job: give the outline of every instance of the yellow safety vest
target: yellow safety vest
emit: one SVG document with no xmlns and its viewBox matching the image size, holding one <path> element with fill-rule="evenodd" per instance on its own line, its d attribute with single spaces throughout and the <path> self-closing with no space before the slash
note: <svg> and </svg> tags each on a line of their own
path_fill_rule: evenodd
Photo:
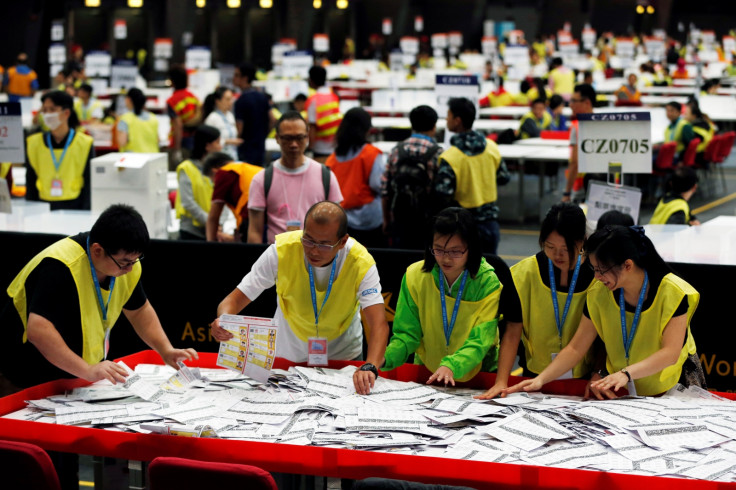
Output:
<svg viewBox="0 0 736 490">
<path fill-rule="evenodd" d="M 701 140 L 696 149 L 696 153 L 700 153 L 704 152 L 707 146 L 712 139 L 715 133 L 713 126 L 709 124 L 708 129 L 693 125 L 693 131 Z"/>
<path fill-rule="evenodd" d="M 189 160 L 185 160 L 176 167 L 177 181 L 181 172 L 184 171 L 189 178 L 192 186 L 193 195 L 196 202 L 206 213 L 210 210 L 213 191 L 213 185 L 211 180 L 202 174 L 199 168 Z M 189 211 L 184 208 L 181 202 L 181 193 L 177 191 L 177 196 L 175 201 L 176 217 L 180 218 L 184 216 L 192 218 L 193 226 L 204 226 L 204 223 L 199 223 L 194 219 Z"/>
<path fill-rule="evenodd" d="M 536 118 L 532 112 L 527 113 L 520 119 L 520 123 L 519 127 L 523 128 L 524 123 L 529 119 L 533 120 L 535 124 L 539 127 L 540 131 L 548 129 L 551 126 L 552 120 L 551 116 L 546 110 L 543 114 L 541 123 Z M 527 133 L 521 130 L 520 135 L 520 139 L 525 139 L 531 136 Z"/>
<path fill-rule="evenodd" d="M 301 243 L 302 231 L 298 230 L 277 235 L 275 241 L 278 260 L 278 269 L 276 281 L 276 292 L 281 310 L 293 333 L 304 342 L 316 334 L 315 320 L 310 289 L 308 272 Z M 319 317 L 319 335 L 331 341 L 344 334 L 349 327 L 359 307 L 358 295 L 360 291 L 360 284 L 368 270 L 376 263 L 364 246 L 356 242 L 351 247 L 338 274 L 336 275 L 329 298 Z M 326 291 L 316 290 L 316 300 L 318 307 L 322 304 Z"/>
<path fill-rule="evenodd" d="M 74 100 L 74 110 L 78 117 L 80 122 L 86 122 L 92 119 L 92 115 L 97 109 L 101 109 L 102 105 L 99 101 L 95 99 L 91 99 L 89 107 L 85 108 L 82 103 L 81 99 Z"/>
<path fill-rule="evenodd" d="M 666 203 L 661 198 L 650 220 L 649 224 L 666 224 L 670 217 L 677 212 L 682 211 L 686 214 L 686 223 L 690 222 L 690 207 L 686 200 L 679 198 Z"/>
<path fill-rule="evenodd" d="M 57 174 L 50 151 L 54 151 L 57 160 L 62 158 L 63 148 L 50 150 L 44 143 L 45 133 L 36 133 L 27 138 L 28 162 L 35 172 L 37 177 L 36 185 L 40 198 L 45 201 L 67 201 L 76 199 L 80 194 L 82 189 L 86 184 L 83 177 L 89 154 L 93 144 L 93 138 L 76 130 L 74 137 L 68 148 Z M 62 182 L 62 196 L 51 196 L 52 181 L 59 178 Z"/>
<path fill-rule="evenodd" d="M 82 357 L 88 364 L 94 364 L 104 359 L 104 348 L 106 329 L 112 328 L 139 281 L 142 267 L 138 261 L 129 273 L 116 278 L 112 296 L 109 301 L 106 326 L 103 321 L 90 266 L 86 250 L 71 238 L 65 238 L 49 246 L 34 257 L 15 278 L 8 288 L 7 293 L 11 298 L 24 326 L 23 342 L 27 342 L 27 324 L 28 314 L 25 284 L 28 277 L 44 258 L 54 258 L 65 264 L 69 269 L 75 282 L 79 299 L 79 307 L 83 340 L 83 352 Z M 103 301 L 107 303 L 110 292 L 102 288 Z"/>
<path fill-rule="evenodd" d="M 275 120 L 277 121 L 281 118 L 282 114 L 276 107 L 272 107 L 270 110 Z M 275 126 L 269 133 L 266 138 L 275 138 L 276 134 L 276 131 Z M 304 117 L 304 114 L 301 115 Z M 306 121 L 306 116 L 305 119 Z"/>
<path fill-rule="evenodd" d="M 158 119 L 152 113 L 148 120 L 144 120 L 138 116 L 133 112 L 127 112 L 120 117 L 120 120 L 125 122 L 128 127 L 128 141 L 126 146 L 120 149 L 123 151 L 141 153 L 159 153 Z"/>
<path fill-rule="evenodd" d="M 676 122 L 674 131 L 674 135 L 672 131 L 671 126 L 672 125 L 668 125 L 665 130 L 665 142 L 676 141 L 676 152 L 679 153 L 684 150 L 684 144 L 682 141 L 682 133 L 684 126 L 691 124 L 680 116 Z"/>
<path fill-rule="evenodd" d="M 645 359 L 656 352 L 661 348 L 663 331 L 684 297 L 688 298 L 687 322 L 688 324 L 686 341 L 676 362 L 657 373 L 634 381 L 638 395 L 649 396 L 660 394 L 672 388 L 679 380 L 683 364 L 689 355 L 696 353 L 696 346 L 690 330 L 690 322 L 699 302 L 700 295 L 692 286 L 671 272 L 664 277 L 657 291 L 652 305 L 640 314 L 640 322 L 630 349 L 629 366 Z M 610 373 L 619 371 L 627 366 L 623 342 L 619 302 L 612 292 L 598 281 L 589 292 L 587 302 L 590 315 L 598 334 L 605 344 L 607 356 L 607 368 Z M 627 330 L 631 327 L 634 313 L 626 312 Z"/>
<path fill-rule="evenodd" d="M 0 179 L 5 179 L 9 172 L 11 172 L 12 164 L 13 163 L 0 163 Z"/>
<path fill-rule="evenodd" d="M 445 160 L 452 168 L 456 176 L 455 200 L 464 208 L 476 208 L 488 203 L 495 202 L 497 198 L 496 173 L 501 161 L 500 152 L 495 142 L 487 140 L 485 149 L 482 153 L 472 156 L 467 155 L 453 145 L 441 154 L 440 158 Z"/>
<path fill-rule="evenodd" d="M 553 94 L 568 95 L 573 94 L 575 82 L 575 76 L 572 70 L 562 72 L 557 68 L 549 72 L 548 78 L 553 79 Z"/>
<path fill-rule="evenodd" d="M 528 370 L 539 375 L 551 362 L 553 353 L 559 353 L 572 339 L 580 323 L 587 295 L 596 281 L 591 281 L 591 285 L 586 290 L 574 293 L 566 319 L 562 329 L 562 338 L 561 342 L 557 329 L 553 304 L 551 298 L 551 289 L 543 283 L 541 274 L 546 272 L 540 271 L 536 256 L 530 256 L 511 267 L 511 273 L 521 304 L 523 325 L 522 336 Z M 586 376 L 591 370 L 593 363 L 593 354 L 589 351 L 583 359 L 573 368 L 573 377 L 578 378 Z M 567 288 L 557 288 L 558 305 L 564 305 L 567 299 Z"/>
<path fill-rule="evenodd" d="M 406 284 L 413 301 L 417 305 L 422 334 L 421 341 L 416 353 L 427 368 L 433 372 L 438 369 L 443 358 L 454 353 L 461 348 L 468 338 L 473 327 L 481 323 L 494 320 L 497 314 L 501 288 L 480 301 L 472 301 L 461 300 L 461 304 L 458 310 L 457 319 L 451 334 L 448 346 L 446 342 L 441 311 L 440 292 L 431 273 L 422 272 L 423 260 L 408 266 L 406 274 Z M 476 375 L 482 367 L 482 358 L 480 363 L 464 375 L 460 377 L 455 377 L 456 381 L 467 381 Z M 456 299 L 446 296 L 446 307 L 449 313 L 454 310 Z M 498 342 L 498 332 L 494 341 L 495 346 Z"/>
<path fill-rule="evenodd" d="M 227 204 L 233 213 L 236 219 L 236 223 L 238 227 L 242 224 L 242 210 L 247 205 L 249 197 L 249 190 L 253 177 L 258 173 L 264 169 L 261 167 L 246 163 L 232 162 L 221 167 L 218 171 L 233 171 L 239 175 L 239 186 L 241 190 L 241 195 L 236 205 Z"/>
<path fill-rule="evenodd" d="M 538 89 L 535 85 L 534 87 L 531 87 L 527 93 L 528 98 L 530 103 L 531 102 L 532 102 L 540 97 L 541 95 Z M 545 93 L 546 99 L 547 99 L 551 98 L 552 94 L 551 90 L 550 89 L 545 87 Z"/>
</svg>

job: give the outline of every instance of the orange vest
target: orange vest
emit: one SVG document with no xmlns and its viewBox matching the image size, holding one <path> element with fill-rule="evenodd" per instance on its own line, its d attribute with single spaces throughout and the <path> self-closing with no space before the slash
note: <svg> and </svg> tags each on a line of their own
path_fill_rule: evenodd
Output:
<svg viewBox="0 0 736 490">
<path fill-rule="evenodd" d="M 239 186 L 241 190 L 241 194 L 238 202 L 234 205 L 230 203 L 226 203 L 233 213 L 236 219 L 237 226 L 240 227 L 243 218 L 242 213 L 248 202 L 250 184 L 254 176 L 264 168 L 246 163 L 232 162 L 221 167 L 219 171 L 233 171 L 239 175 Z"/>
<path fill-rule="evenodd" d="M 344 209 L 349 209 L 361 207 L 373 201 L 376 195 L 374 191 L 369 187 L 368 183 L 375 159 L 381 154 L 381 150 L 370 144 L 365 144 L 360 153 L 354 158 L 350 160 L 342 162 L 338 161 L 334 152 L 329 156 L 325 164 L 334 172 L 340 187 L 343 193 L 344 199 L 341 204 Z"/>
<path fill-rule="evenodd" d="M 638 89 L 634 92 L 632 93 L 629 89 L 628 85 L 624 85 L 616 92 L 625 94 L 625 99 L 623 100 L 632 101 L 639 101 L 640 99 L 640 93 Z"/>
<path fill-rule="evenodd" d="M 193 132 L 195 128 L 190 126 L 196 123 L 199 113 L 200 101 L 196 96 L 186 89 L 176 90 L 168 100 L 167 98 L 167 104 L 182 121 L 184 128 L 184 136 L 190 136 Z"/>
<path fill-rule="evenodd" d="M 316 107 L 316 121 L 317 133 L 316 138 L 319 140 L 332 141 L 342 120 L 342 116 L 339 111 L 339 98 L 333 93 L 321 93 L 317 92 L 308 98 L 305 107 L 308 108 L 314 103 Z"/>
<path fill-rule="evenodd" d="M 6 90 L 9 94 L 26 97 L 32 95 L 31 83 L 37 78 L 35 71 L 31 70 L 26 74 L 22 74 L 18 73 L 16 67 L 13 66 L 8 69 L 7 74 L 8 82 Z"/>
</svg>

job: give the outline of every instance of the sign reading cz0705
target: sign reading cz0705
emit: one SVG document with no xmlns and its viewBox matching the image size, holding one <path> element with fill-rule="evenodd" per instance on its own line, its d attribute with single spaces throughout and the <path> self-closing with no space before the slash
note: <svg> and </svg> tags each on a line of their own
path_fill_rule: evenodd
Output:
<svg viewBox="0 0 736 490">
<path fill-rule="evenodd" d="M 577 116 L 579 123 L 579 132 L 577 141 L 579 172 L 602 173 L 608 172 L 609 162 L 622 162 L 622 173 L 651 173 L 652 166 L 651 118 L 649 112 L 617 112 L 613 113 L 603 113 L 581 114 Z"/>
</svg>

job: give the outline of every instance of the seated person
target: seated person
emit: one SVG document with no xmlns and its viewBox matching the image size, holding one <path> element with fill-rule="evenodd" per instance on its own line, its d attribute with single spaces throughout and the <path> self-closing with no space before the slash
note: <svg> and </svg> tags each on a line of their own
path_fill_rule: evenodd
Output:
<svg viewBox="0 0 736 490">
<path fill-rule="evenodd" d="M 502 287 L 494 271 L 482 256 L 477 228 L 470 212 L 462 208 L 446 208 L 435 218 L 431 240 L 425 252 L 425 259 L 408 267 L 403 279 L 397 305 L 391 341 L 386 349 L 383 370 L 391 370 L 403 364 L 411 354 L 415 354 L 414 363 L 425 365 L 433 374 L 428 381 L 454 385 L 455 380 L 467 381 L 480 371 L 492 371 L 496 370 L 498 330 L 498 308 Z"/>
<path fill-rule="evenodd" d="M 504 89 L 503 77 L 499 76 L 496 78 L 498 86 L 496 91 L 491 92 L 486 96 L 480 99 L 479 102 L 480 107 L 500 107 L 513 105 L 514 101 L 512 95 Z"/>
<path fill-rule="evenodd" d="M 640 99 L 641 95 L 637 87 L 637 75 L 634 73 L 630 73 L 627 78 L 627 83 L 621 86 L 615 93 L 617 102 L 636 103 L 641 103 Z"/>
<path fill-rule="evenodd" d="M 701 225 L 695 216 L 690 214 L 690 207 L 688 202 L 697 189 L 698 178 L 695 170 L 689 167 L 678 167 L 670 177 L 666 183 L 667 190 L 664 196 L 659 202 L 649 223 L 650 224 L 687 224 L 692 226 Z"/>
<path fill-rule="evenodd" d="M 682 105 L 678 102 L 672 101 L 667 103 L 665 107 L 666 111 L 666 116 L 670 123 L 665 129 L 665 142 L 676 141 L 676 150 L 675 163 L 680 161 L 682 155 L 686 149 L 690 141 L 695 137 L 692 125 L 683 117 L 681 117 L 682 109 Z M 655 144 L 655 150 L 659 148 Z"/>
<path fill-rule="evenodd" d="M 701 111 L 697 100 L 692 99 L 687 102 L 683 108 L 683 116 L 685 120 L 691 124 L 695 136 L 701 140 L 696 149 L 696 163 L 703 167 L 707 168 L 709 164 L 705 157 L 705 151 L 708 145 L 714 137 L 717 128 L 707 115 Z"/>
<path fill-rule="evenodd" d="M 520 139 L 532 138 L 538 138 L 543 130 L 549 129 L 552 121 L 552 117 L 546 110 L 546 105 L 544 99 L 536 99 L 530 104 L 531 111 L 524 115 L 520 121 L 520 126 L 517 132 Z"/>
<path fill-rule="evenodd" d="M 565 107 L 564 100 L 560 95 L 553 95 L 549 100 L 549 104 L 548 111 L 551 117 L 550 125 L 548 129 L 555 131 L 568 131 L 568 118 L 562 113 Z"/>
</svg>

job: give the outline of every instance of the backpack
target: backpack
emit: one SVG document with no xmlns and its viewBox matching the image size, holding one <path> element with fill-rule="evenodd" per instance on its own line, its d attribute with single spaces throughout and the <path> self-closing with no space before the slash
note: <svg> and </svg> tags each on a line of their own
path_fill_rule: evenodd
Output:
<svg viewBox="0 0 736 490">
<path fill-rule="evenodd" d="M 431 182 L 427 170 L 427 164 L 440 148 L 435 144 L 422 155 L 409 154 L 405 145 L 399 145 L 396 170 L 391 183 L 393 194 L 391 209 L 395 222 L 405 222 L 416 219 L 425 219 L 428 210 Z"/>
</svg>

